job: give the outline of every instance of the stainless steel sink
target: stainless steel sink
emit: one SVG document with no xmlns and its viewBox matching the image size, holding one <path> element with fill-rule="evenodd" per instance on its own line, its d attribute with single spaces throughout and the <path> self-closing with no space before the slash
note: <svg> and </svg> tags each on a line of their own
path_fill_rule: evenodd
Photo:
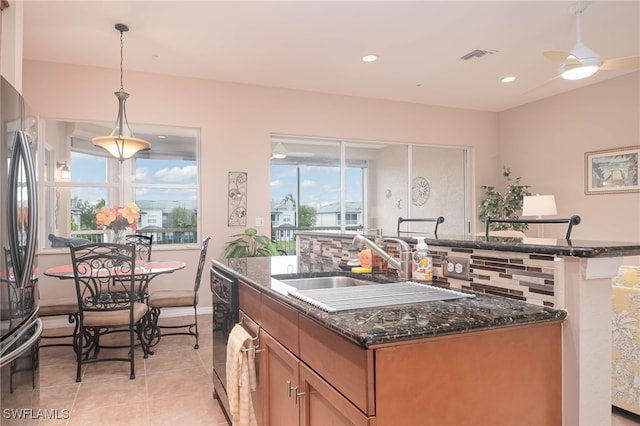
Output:
<svg viewBox="0 0 640 426">
<path fill-rule="evenodd" d="M 404 304 L 422 303 L 472 297 L 475 296 L 452 290 L 408 281 L 383 283 L 369 279 L 347 275 L 303 276 L 290 275 L 286 276 L 280 276 L 274 275 L 271 280 L 271 288 L 274 290 L 306 302 L 327 312 L 337 312 L 352 309 L 374 308 Z"/>
<path fill-rule="evenodd" d="M 341 276 L 330 276 L 301 278 L 281 279 L 277 280 L 298 290 L 304 290 L 346 287 L 370 285 L 375 283 L 373 281 L 346 276 Z"/>
</svg>

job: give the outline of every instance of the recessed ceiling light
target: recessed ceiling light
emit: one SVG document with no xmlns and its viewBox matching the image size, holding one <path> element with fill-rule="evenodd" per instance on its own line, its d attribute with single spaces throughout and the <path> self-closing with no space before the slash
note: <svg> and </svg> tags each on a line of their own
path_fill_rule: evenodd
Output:
<svg viewBox="0 0 640 426">
<path fill-rule="evenodd" d="M 164 135 L 158 135 L 157 137 L 160 139 L 164 139 L 167 137 Z"/>
<path fill-rule="evenodd" d="M 508 76 L 501 79 L 501 82 L 505 83 L 509 83 L 515 81 L 516 79 L 516 77 L 514 76 Z"/>
<path fill-rule="evenodd" d="M 377 60 L 378 58 L 378 56 L 374 54 L 369 54 L 362 57 L 362 61 L 367 62 L 372 62 Z"/>
</svg>

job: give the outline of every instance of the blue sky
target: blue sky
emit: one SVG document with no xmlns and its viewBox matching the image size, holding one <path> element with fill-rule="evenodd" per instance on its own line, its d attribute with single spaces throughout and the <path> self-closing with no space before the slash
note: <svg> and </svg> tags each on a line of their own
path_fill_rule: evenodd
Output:
<svg viewBox="0 0 640 426">
<path fill-rule="evenodd" d="M 169 187 L 169 185 L 197 185 L 197 168 L 194 161 L 187 161 L 172 159 L 164 160 L 136 159 L 136 184 L 153 184 L 158 185 L 154 188 L 146 187 L 136 189 L 136 200 L 196 200 L 196 191 L 184 188 Z M 70 165 L 72 182 L 77 183 L 104 183 L 107 179 L 107 158 L 73 152 Z M 73 187 L 72 195 L 95 203 L 98 199 L 107 198 L 107 189 L 91 187 Z"/>
<path fill-rule="evenodd" d="M 340 200 L 340 178 L 339 167 L 304 166 L 300 167 L 300 205 L 311 205 L 315 207 Z M 271 200 L 278 203 L 285 198 L 287 194 L 291 193 L 296 197 L 296 188 L 297 174 L 295 165 L 272 165 L 270 178 Z M 345 201 L 362 201 L 362 185 L 361 168 L 347 168 L 345 173 L 346 187 Z"/>
</svg>

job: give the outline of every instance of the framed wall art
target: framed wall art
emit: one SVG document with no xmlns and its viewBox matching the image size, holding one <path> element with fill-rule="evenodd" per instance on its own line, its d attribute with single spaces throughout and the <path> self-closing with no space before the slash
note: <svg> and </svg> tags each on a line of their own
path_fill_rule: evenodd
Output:
<svg viewBox="0 0 640 426">
<path fill-rule="evenodd" d="M 228 226 L 246 226 L 247 202 L 247 172 L 237 172 L 233 171 L 228 173 Z"/>
<path fill-rule="evenodd" d="M 640 146 L 626 147 L 585 153 L 585 194 L 592 194 L 635 192 L 640 192 L 640 184 L 638 172 L 640 153 Z"/>
</svg>

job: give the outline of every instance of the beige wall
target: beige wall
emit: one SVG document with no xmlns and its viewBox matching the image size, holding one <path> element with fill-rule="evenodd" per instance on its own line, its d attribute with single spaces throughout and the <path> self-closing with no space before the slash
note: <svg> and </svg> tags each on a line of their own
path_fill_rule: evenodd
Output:
<svg viewBox="0 0 640 426">
<path fill-rule="evenodd" d="M 640 194 L 584 195 L 584 152 L 638 144 L 640 140 L 640 73 L 634 73 L 513 109 L 498 114 L 404 103 L 132 72 L 125 72 L 125 87 L 131 94 L 127 107 L 131 122 L 196 127 L 202 130 L 201 213 L 203 235 L 213 236 L 208 257 L 219 257 L 229 235 L 238 232 L 226 226 L 226 179 L 228 170 L 246 170 L 249 174 L 248 225 L 254 225 L 256 217 L 270 218 L 269 167 L 270 133 L 277 133 L 424 144 L 471 146 L 471 182 L 477 193 L 472 194 L 470 217 L 476 220 L 476 206 L 483 197 L 478 185 L 501 183 L 501 167 L 506 165 L 537 193 L 556 195 L 559 216 L 580 215 L 584 221 L 574 231 L 574 239 L 640 241 Z M 86 120 L 115 120 L 117 105 L 113 92 L 118 88 L 118 70 L 24 61 L 24 93 L 35 113 L 41 117 Z M 186 260 L 190 266 L 176 280 L 191 286 L 196 255 L 193 251 L 172 250 L 162 256 Z M 66 255 L 40 256 L 40 268 L 66 261 Z M 60 292 L 60 286 L 47 286 L 47 277 L 43 277 L 43 294 Z M 159 277 L 156 288 L 167 287 L 174 278 Z M 549 224 L 545 229 L 546 237 L 561 232 Z M 259 232 L 268 233 L 266 226 Z"/>
<path fill-rule="evenodd" d="M 532 193 L 555 194 L 559 217 L 568 217 L 573 214 L 581 215 L 582 223 L 573 230 L 572 238 L 578 240 L 602 240 L 636 242 L 640 241 L 640 193 L 584 195 L 584 152 L 640 145 L 640 71 L 623 76 L 512 109 L 498 114 L 499 164 L 510 166 L 515 176 L 521 176 L 523 183 L 531 185 Z M 558 232 L 562 233 L 556 226 L 546 225 L 545 236 L 556 236 Z"/>
<path fill-rule="evenodd" d="M 426 144 L 470 146 L 476 162 L 475 177 L 482 183 L 492 183 L 498 166 L 497 115 L 492 113 L 316 93 L 132 72 L 126 71 L 123 87 L 132 95 L 127 102 L 127 112 L 130 123 L 144 123 L 197 127 L 201 129 L 201 218 L 203 235 L 212 236 L 208 257 L 220 257 L 225 243 L 239 228 L 227 228 L 226 185 L 228 171 L 239 170 L 248 172 L 248 225 L 254 225 L 256 217 L 263 217 L 268 226 L 270 214 L 269 175 L 270 133 L 276 133 Z M 118 89 L 118 70 L 29 61 L 24 61 L 24 94 L 36 115 L 45 118 L 115 121 L 117 102 L 113 92 Z M 195 271 L 189 269 L 177 273 L 180 278 L 158 277 L 154 283 L 155 288 L 161 288 L 180 280 L 186 288 L 191 285 Z M 41 286 L 44 296 L 69 290 L 43 276 Z M 40 269 L 68 260 L 68 255 L 40 255 Z M 175 251 L 162 253 L 163 257 L 183 258 L 194 266 L 197 255 L 192 251 Z M 201 300 L 208 304 L 210 299 L 203 291 Z M 266 226 L 259 232 L 269 233 Z"/>
</svg>

